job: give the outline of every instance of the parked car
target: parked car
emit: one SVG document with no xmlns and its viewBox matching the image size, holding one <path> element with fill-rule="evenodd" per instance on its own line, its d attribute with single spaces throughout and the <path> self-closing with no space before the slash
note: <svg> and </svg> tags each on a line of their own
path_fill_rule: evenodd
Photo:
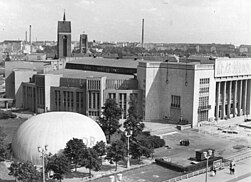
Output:
<svg viewBox="0 0 251 182">
<path fill-rule="evenodd" d="M 184 140 L 180 140 L 180 145 L 185 146 L 189 146 L 190 142 L 188 139 L 182 139 Z"/>
</svg>

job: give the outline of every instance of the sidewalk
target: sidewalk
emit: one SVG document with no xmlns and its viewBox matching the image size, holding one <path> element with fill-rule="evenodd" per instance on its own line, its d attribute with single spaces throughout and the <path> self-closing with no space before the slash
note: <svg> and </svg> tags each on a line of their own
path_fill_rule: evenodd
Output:
<svg viewBox="0 0 251 182">
<path fill-rule="evenodd" d="M 241 182 L 250 182 L 251 180 L 251 158 L 249 158 L 236 163 L 235 169 L 235 173 L 234 175 L 230 175 L 229 170 L 229 168 L 226 168 L 220 171 L 217 171 L 217 173 L 215 176 L 211 176 L 211 174 L 209 171 L 208 176 L 208 182 Z M 182 182 L 201 182 L 205 181 L 206 175 L 205 173 L 203 174 L 186 179 L 182 180 Z"/>
</svg>

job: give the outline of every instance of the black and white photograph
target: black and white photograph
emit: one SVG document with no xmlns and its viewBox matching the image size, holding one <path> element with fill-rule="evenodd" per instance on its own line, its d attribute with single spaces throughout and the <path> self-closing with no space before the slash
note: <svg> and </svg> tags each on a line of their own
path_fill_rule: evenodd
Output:
<svg viewBox="0 0 251 182">
<path fill-rule="evenodd" d="M 251 0 L 0 0 L 0 182 L 173 182 L 177 181 L 188 182 L 251 182 L 251 176 Z"/>
</svg>

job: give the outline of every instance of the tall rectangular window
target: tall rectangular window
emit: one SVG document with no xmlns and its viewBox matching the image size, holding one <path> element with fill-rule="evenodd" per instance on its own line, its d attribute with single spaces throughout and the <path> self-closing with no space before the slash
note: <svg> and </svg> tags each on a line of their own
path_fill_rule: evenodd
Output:
<svg viewBox="0 0 251 182">
<path fill-rule="evenodd" d="M 171 98 L 171 107 L 176 108 L 180 108 L 180 96 L 172 95 Z"/>
<path fill-rule="evenodd" d="M 208 106 L 209 104 L 209 97 L 207 96 L 205 97 L 199 97 L 199 106 Z"/>
</svg>

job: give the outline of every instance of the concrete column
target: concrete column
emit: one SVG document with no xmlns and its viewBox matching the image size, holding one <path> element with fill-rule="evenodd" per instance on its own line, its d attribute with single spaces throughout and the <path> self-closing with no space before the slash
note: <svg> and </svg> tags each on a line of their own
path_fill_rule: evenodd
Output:
<svg viewBox="0 0 251 182">
<path fill-rule="evenodd" d="M 220 90 L 221 82 L 216 82 L 216 92 L 217 90 L 216 97 L 216 109 L 215 113 L 216 111 L 215 116 L 216 120 L 220 119 L 219 118 L 219 110 L 220 96 Z"/>
<path fill-rule="evenodd" d="M 73 111 L 78 112 L 76 106 L 76 91 L 74 91 L 73 94 Z"/>
<path fill-rule="evenodd" d="M 242 80 L 239 81 L 239 86 L 238 91 L 239 89 L 238 100 L 238 109 L 237 107 L 238 111 L 238 116 L 242 115 L 241 114 L 241 110 L 242 100 Z"/>
<path fill-rule="evenodd" d="M 98 109 L 98 93 L 95 93 L 95 109 L 99 110 Z"/>
<path fill-rule="evenodd" d="M 61 99 L 60 103 L 61 101 L 60 106 L 60 111 L 64 111 L 65 110 L 64 103 L 64 96 L 63 91 L 60 90 L 60 101 Z"/>
<path fill-rule="evenodd" d="M 250 108 L 251 98 L 251 80 L 247 80 L 247 104 L 246 108 L 247 106 L 246 111 L 246 115 L 250 115 L 251 111 L 250 113 L 251 106 Z"/>
<path fill-rule="evenodd" d="M 71 104 L 72 94 L 71 93 L 73 92 L 68 92 L 69 96 L 69 111 L 73 111 L 71 110 L 73 109 Z"/>
<path fill-rule="evenodd" d="M 232 89 L 232 81 L 230 81 L 228 85 L 228 103 L 227 107 L 228 105 L 227 110 L 227 117 L 230 118 L 231 110 L 231 97 L 232 93 L 231 95 Z"/>
<path fill-rule="evenodd" d="M 243 97 L 243 114 L 246 115 L 246 111 L 247 97 L 247 80 L 243 80 L 244 87 L 243 90 L 244 88 Z"/>
<path fill-rule="evenodd" d="M 69 111 L 70 97 L 69 91 L 66 91 L 66 110 Z"/>
<path fill-rule="evenodd" d="M 127 100 L 126 105 L 127 109 L 125 110 L 128 112 L 128 110 L 130 106 L 129 104 L 130 100 L 130 94 L 128 92 L 126 96 L 127 99 L 126 102 Z M 128 113 L 127 113 L 127 114 L 128 114 Z"/>
<path fill-rule="evenodd" d="M 239 82 L 235 81 L 232 81 L 234 82 L 234 86 L 233 99 L 233 117 L 237 116 L 236 115 L 236 107 L 237 93 L 237 83 Z"/>
<path fill-rule="evenodd" d="M 90 109 L 93 109 L 94 96 L 93 92 L 90 92 L 91 96 L 91 104 L 90 107 L 91 105 Z"/>
<path fill-rule="evenodd" d="M 221 119 L 224 119 L 225 117 L 225 108 L 226 94 L 226 81 L 224 81 L 223 84 L 223 89 L 222 93 L 223 97 L 222 102 L 222 106 Z"/>
</svg>

